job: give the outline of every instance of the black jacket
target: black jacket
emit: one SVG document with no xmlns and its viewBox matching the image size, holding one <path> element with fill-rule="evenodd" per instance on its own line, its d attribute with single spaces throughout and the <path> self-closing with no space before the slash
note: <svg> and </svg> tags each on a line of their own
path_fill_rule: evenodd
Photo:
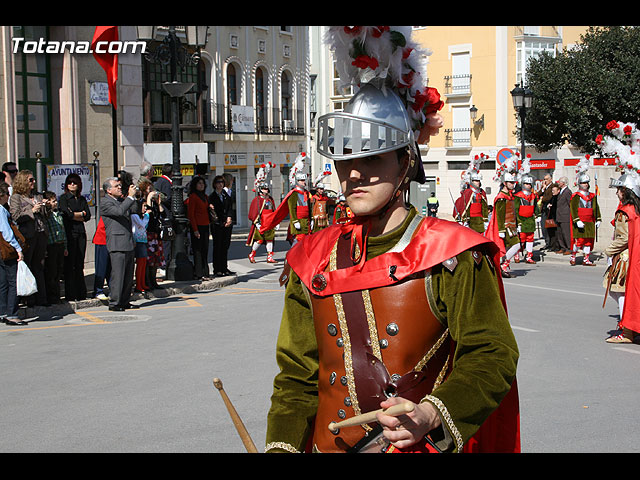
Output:
<svg viewBox="0 0 640 480">
<path fill-rule="evenodd" d="M 232 216 L 232 200 L 230 196 L 225 192 L 227 191 L 222 190 L 221 194 L 222 200 L 220 197 L 215 191 L 209 195 L 209 201 L 214 207 L 218 220 L 214 224 L 222 226 L 225 224 L 227 218 Z"/>
</svg>

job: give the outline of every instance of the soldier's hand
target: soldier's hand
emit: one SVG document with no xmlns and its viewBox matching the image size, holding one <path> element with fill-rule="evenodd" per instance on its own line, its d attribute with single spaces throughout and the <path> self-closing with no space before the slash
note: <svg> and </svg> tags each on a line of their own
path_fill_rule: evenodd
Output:
<svg viewBox="0 0 640 480">
<path fill-rule="evenodd" d="M 395 446 L 400 449 L 408 447 L 417 443 L 422 440 L 427 433 L 441 425 L 441 419 L 435 407 L 430 402 L 425 402 L 417 404 L 415 409 L 410 413 L 397 416 L 390 416 L 383 413 L 377 413 L 377 421 L 383 426 L 383 435 Z M 395 397 L 385 400 L 380 404 L 381 408 L 386 409 L 394 405 L 406 402 L 407 400 L 400 397 Z"/>
</svg>

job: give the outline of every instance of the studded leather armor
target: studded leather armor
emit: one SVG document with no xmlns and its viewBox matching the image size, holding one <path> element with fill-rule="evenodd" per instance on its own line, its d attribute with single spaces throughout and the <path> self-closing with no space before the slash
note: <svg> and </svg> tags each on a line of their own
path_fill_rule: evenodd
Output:
<svg viewBox="0 0 640 480">
<path fill-rule="evenodd" d="M 451 347 L 448 331 L 434 313 L 429 271 L 416 273 L 409 278 L 390 286 L 323 297 L 309 294 L 312 308 L 320 359 L 318 384 L 319 400 L 313 440 L 315 448 L 321 452 L 345 452 L 367 434 L 375 424 L 342 428 L 335 434 L 328 429 L 329 423 L 380 408 L 380 403 L 388 396 L 400 396 L 417 403 L 432 391 L 444 378 L 449 367 L 448 359 Z M 335 247 L 329 269 L 339 268 L 351 261 L 349 254 L 350 241 L 341 237 Z"/>
</svg>

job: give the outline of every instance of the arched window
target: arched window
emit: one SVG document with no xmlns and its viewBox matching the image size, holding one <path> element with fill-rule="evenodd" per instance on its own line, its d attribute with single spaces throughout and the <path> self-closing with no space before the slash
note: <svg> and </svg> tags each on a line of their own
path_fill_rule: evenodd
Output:
<svg viewBox="0 0 640 480">
<path fill-rule="evenodd" d="M 281 81 L 281 97 L 282 119 L 283 121 L 287 120 L 291 120 L 291 83 L 289 74 L 287 71 L 283 71 Z"/>
<path fill-rule="evenodd" d="M 237 105 L 237 83 L 236 72 L 235 68 L 233 64 L 229 64 L 227 68 L 227 99 L 229 105 Z"/>
<path fill-rule="evenodd" d="M 255 87 L 256 97 L 255 101 L 256 109 L 256 126 L 258 131 L 265 131 L 267 126 L 266 121 L 266 110 L 265 105 L 266 101 L 265 88 L 264 84 L 265 80 L 262 68 L 257 68 L 256 73 Z"/>
</svg>

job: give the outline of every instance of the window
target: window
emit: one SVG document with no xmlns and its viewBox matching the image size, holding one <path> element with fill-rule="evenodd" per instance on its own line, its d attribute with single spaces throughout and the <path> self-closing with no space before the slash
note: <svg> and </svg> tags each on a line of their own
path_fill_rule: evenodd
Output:
<svg viewBox="0 0 640 480">
<path fill-rule="evenodd" d="M 143 103 L 144 133 L 146 142 L 164 142 L 171 141 L 172 118 L 171 107 L 172 99 L 164 90 L 161 84 L 172 81 L 169 65 L 150 62 L 143 57 L 142 67 L 143 83 Z M 201 141 L 202 135 L 202 109 L 201 105 L 204 73 L 204 64 L 200 61 L 198 65 L 189 65 L 182 69 L 178 67 L 177 82 L 193 83 L 195 87 L 178 100 L 178 106 L 181 141 Z"/>
<path fill-rule="evenodd" d="M 332 80 L 333 88 L 333 96 L 350 96 L 354 94 L 352 85 L 347 87 L 341 88 L 340 86 L 341 82 L 336 65 L 335 59 L 333 62 L 333 70 L 332 68 L 333 74 Z"/>
<path fill-rule="evenodd" d="M 265 107 L 264 73 L 262 68 L 257 68 L 256 73 L 256 83 L 255 87 L 256 95 L 256 126 L 258 131 L 262 131 L 266 128 Z"/>
<path fill-rule="evenodd" d="M 451 94 L 458 95 L 470 95 L 470 81 L 471 77 L 470 70 L 470 55 L 468 51 L 463 53 L 451 54 L 452 63 Z"/>
<path fill-rule="evenodd" d="M 281 97 L 282 121 L 288 121 L 292 120 L 291 113 L 291 88 L 290 77 L 288 72 L 284 71 L 282 74 L 281 83 Z"/>
<path fill-rule="evenodd" d="M 541 55 L 542 52 L 549 52 L 554 58 L 556 54 L 556 42 L 544 39 L 532 37 L 518 41 L 516 48 L 516 82 L 518 85 L 522 81 L 525 86 L 527 84 L 526 73 L 527 64 L 530 58 L 536 58 Z"/>
<path fill-rule="evenodd" d="M 227 99 L 229 105 L 237 105 L 237 84 L 236 73 L 235 68 L 233 64 L 229 64 L 227 68 Z"/>
<path fill-rule="evenodd" d="M 469 126 L 470 119 L 468 106 L 457 106 L 452 108 L 452 112 L 453 128 L 445 130 L 446 135 L 445 142 L 446 147 L 451 148 L 469 148 L 471 145 L 471 129 Z"/>
<path fill-rule="evenodd" d="M 21 52 L 14 54 L 15 72 L 15 92 L 18 146 L 18 160 L 20 169 L 29 169 L 35 172 L 36 160 L 36 152 L 40 152 L 42 161 L 49 164 L 53 163 L 52 153 L 53 147 L 51 112 L 50 75 L 50 66 L 48 54 L 26 54 Z M 19 26 L 14 28 L 13 36 L 25 38 L 25 40 L 48 40 L 48 26 Z"/>
</svg>

